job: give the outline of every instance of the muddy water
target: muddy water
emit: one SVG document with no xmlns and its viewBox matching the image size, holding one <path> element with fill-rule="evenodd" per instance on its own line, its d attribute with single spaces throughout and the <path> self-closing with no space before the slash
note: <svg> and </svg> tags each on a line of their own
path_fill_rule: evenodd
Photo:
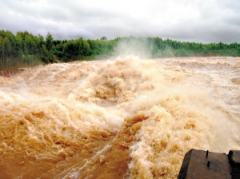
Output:
<svg viewBox="0 0 240 179">
<path fill-rule="evenodd" d="M 122 59 L 64 64 L 54 64 L 42 67 L 33 68 L 11 77 L 0 76 L 0 175 L 0 179 L 20 179 L 39 178 L 43 179 L 84 178 L 176 178 L 179 171 L 184 154 L 191 148 L 221 152 L 227 152 L 231 149 L 240 149 L 240 58 L 224 57 L 198 58 L 183 58 L 151 59 L 141 60 L 136 57 L 130 57 Z"/>
</svg>

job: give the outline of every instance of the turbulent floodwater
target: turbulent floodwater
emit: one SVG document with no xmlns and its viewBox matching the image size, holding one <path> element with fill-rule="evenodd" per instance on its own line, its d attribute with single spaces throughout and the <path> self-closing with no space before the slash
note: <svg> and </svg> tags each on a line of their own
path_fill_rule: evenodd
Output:
<svg viewBox="0 0 240 179">
<path fill-rule="evenodd" d="M 151 60 L 152 59 L 141 60 L 136 57 L 129 57 L 124 59 L 63 64 L 53 64 L 42 67 L 33 68 L 11 77 L 0 76 L 0 142 L 0 179 L 20 179 L 39 178 L 44 179 L 109 178 L 176 178 L 180 169 L 183 158 L 186 152 L 192 148 L 226 153 L 231 149 L 240 149 L 240 58 L 225 57 L 195 58 L 171 58 Z"/>
</svg>

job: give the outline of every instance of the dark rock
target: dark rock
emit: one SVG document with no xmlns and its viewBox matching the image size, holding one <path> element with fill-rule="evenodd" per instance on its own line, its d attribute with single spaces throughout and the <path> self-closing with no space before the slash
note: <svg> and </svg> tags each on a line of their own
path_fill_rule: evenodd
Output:
<svg viewBox="0 0 240 179">
<path fill-rule="evenodd" d="M 188 152 L 187 152 L 184 158 L 181 169 L 179 173 L 178 179 L 231 179 L 231 171 L 230 166 L 227 155 L 223 153 L 216 153 L 205 151 L 192 149 Z"/>
</svg>

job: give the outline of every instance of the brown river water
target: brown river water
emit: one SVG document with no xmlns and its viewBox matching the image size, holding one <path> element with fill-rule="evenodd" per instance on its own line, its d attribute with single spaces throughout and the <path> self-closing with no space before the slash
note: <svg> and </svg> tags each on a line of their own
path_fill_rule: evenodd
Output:
<svg viewBox="0 0 240 179">
<path fill-rule="evenodd" d="M 177 178 L 185 153 L 192 148 L 227 153 L 231 149 L 240 150 L 240 57 L 202 57 L 154 59 L 140 59 L 136 57 L 127 57 L 122 59 L 53 64 L 40 67 L 35 67 L 9 77 L 0 76 L 0 179 L 72 179 L 85 178 L 92 179 L 99 178 L 103 179 L 112 178 L 116 179 L 129 178 L 147 179 L 156 178 Z"/>
</svg>

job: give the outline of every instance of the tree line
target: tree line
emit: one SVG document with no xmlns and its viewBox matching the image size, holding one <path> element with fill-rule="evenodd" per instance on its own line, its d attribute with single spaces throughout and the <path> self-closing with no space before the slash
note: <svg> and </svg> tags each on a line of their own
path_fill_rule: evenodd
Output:
<svg viewBox="0 0 240 179">
<path fill-rule="evenodd" d="M 89 60 L 113 55 L 120 42 L 124 42 L 126 44 L 140 46 L 142 45 L 148 48 L 152 58 L 169 57 L 206 56 L 220 55 L 223 56 L 240 56 L 240 44 L 236 43 L 226 44 L 221 42 L 217 43 L 211 43 L 207 44 L 192 42 L 184 42 L 168 39 L 163 40 L 162 38 L 156 37 L 118 37 L 112 40 L 107 40 L 105 36 L 100 39 L 94 40 L 80 38 L 69 40 L 55 40 L 49 32 L 44 38 L 42 35 L 34 35 L 26 31 L 22 32 L 18 32 L 15 34 L 8 30 L 0 30 L 0 70 L 12 67 L 33 66 L 39 64 L 45 64 L 59 62 L 67 62 L 77 60 Z M 134 41 L 134 43 L 130 42 Z"/>
</svg>

